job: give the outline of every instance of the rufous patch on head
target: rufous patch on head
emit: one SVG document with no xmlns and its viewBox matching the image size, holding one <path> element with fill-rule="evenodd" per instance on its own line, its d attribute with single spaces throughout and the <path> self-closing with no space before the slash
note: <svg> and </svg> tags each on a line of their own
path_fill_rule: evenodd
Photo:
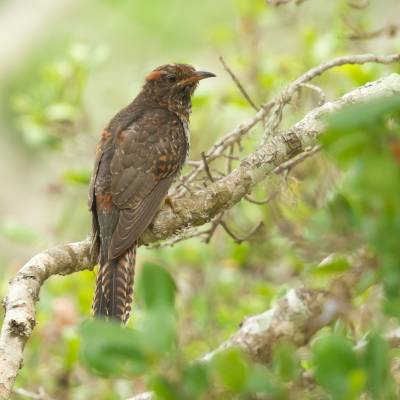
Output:
<svg viewBox="0 0 400 400">
<path fill-rule="evenodd" d="M 155 70 L 151 72 L 146 76 L 146 81 L 153 81 L 159 79 L 161 76 L 166 74 L 166 72 L 161 70 Z"/>
</svg>

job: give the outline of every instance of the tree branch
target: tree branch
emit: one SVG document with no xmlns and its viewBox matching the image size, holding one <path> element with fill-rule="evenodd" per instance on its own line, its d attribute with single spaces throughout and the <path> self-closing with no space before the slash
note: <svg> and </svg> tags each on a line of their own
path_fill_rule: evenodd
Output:
<svg viewBox="0 0 400 400">
<path fill-rule="evenodd" d="M 35 317 L 35 304 L 38 300 L 41 286 L 51 275 L 66 275 L 86 269 L 90 269 L 89 256 L 89 240 L 73 243 L 47 250 L 35 256 L 25 264 L 10 283 L 9 290 L 7 297 L 3 302 L 5 310 L 5 315 L 0 336 L 0 400 L 8 399 L 19 370 L 23 362 L 23 351 L 25 344 L 30 337 L 36 322 Z"/>
</svg>

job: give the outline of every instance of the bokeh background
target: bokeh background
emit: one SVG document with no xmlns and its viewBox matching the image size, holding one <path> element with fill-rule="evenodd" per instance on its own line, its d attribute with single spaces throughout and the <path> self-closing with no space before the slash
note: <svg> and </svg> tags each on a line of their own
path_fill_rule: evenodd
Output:
<svg viewBox="0 0 400 400">
<path fill-rule="evenodd" d="M 185 62 L 216 73 L 218 78 L 202 82 L 193 101 L 191 158 L 196 159 L 226 132 L 254 113 L 219 62 L 220 55 L 236 73 L 257 104 L 262 104 L 300 74 L 313 66 L 339 55 L 372 52 L 382 54 L 400 51 L 399 35 L 383 35 L 367 41 L 348 39 L 354 31 L 375 29 L 400 20 L 399 0 L 372 0 L 364 8 L 344 0 L 320 1 L 314 0 L 274 7 L 261 0 L 151 0 L 37 0 L 33 2 L 18 0 L 1 0 L 0 5 L 0 182 L 0 297 L 5 295 L 8 281 L 24 262 L 40 250 L 58 244 L 82 240 L 90 231 L 90 217 L 87 208 L 87 189 L 98 135 L 113 115 L 130 101 L 140 89 L 145 74 L 158 65 L 171 62 Z M 237 236 L 245 236 L 260 220 L 264 224 L 245 242 L 238 244 L 219 228 L 208 245 L 196 237 L 167 248 L 140 249 L 138 270 L 144 262 L 155 262 L 169 270 L 178 287 L 177 304 L 179 343 L 185 357 L 190 360 L 212 349 L 233 332 L 244 317 L 263 311 L 289 288 L 305 282 L 321 285 L 338 271 L 327 271 L 323 276 L 313 273 L 313 267 L 333 252 L 343 253 L 363 244 L 362 239 L 345 224 L 329 225 L 329 212 L 324 208 L 340 178 L 340 171 L 328 157 L 318 154 L 285 175 L 273 176 L 261 184 L 252 195 L 259 200 L 271 196 L 271 201 L 264 206 L 242 202 L 226 215 L 226 220 Z M 16 385 L 35 392 L 41 388 L 54 399 L 122 399 L 145 389 L 144 378 L 102 378 L 90 372 L 80 361 L 78 324 L 89 315 L 94 282 L 94 272 L 83 272 L 68 277 L 51 279 L 43 288 L 38 306 L 38 324 L 25 352 L 25 364 Z M 393 71 L 400 72 L 399 66 L 368 65 L 337 68 L 317 80 L 331 100 L 355 87 Z M 314 92 L 304 92 L 285 114 L 283 126 L 288 126 L 319 102 Z M 255 148 L 262 131 L 257 129 L 243 144 L 242 155 Z M 135 303 L 131 327 L 140 322 L 141 306 Z M 374 291 L 363 295 L 366 303 L 374 301 Z"/>
</svg>

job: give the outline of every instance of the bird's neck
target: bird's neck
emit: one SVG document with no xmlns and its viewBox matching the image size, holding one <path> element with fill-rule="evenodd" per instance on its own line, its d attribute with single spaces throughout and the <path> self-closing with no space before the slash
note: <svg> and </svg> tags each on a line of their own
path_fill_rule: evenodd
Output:
<svg viewBox="0 0 400 400">
<path fill-rule="evenodd" d="M 191 113 L 192 104 L 191 103 L 191 95 L 184 93 L 178 96 L 160 96 L 155 93 L 149 93 L 148 90 L 142 90 L 130 105 L 135 109 L 139 107 L 158 108 L 162 108 L 174 113 L 180 118 L 188 121 Z"/>
</svg>

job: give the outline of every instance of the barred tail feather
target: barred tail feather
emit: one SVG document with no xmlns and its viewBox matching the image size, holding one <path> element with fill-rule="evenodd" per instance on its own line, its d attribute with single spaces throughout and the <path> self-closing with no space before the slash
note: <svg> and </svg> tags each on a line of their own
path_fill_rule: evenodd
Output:
<svg viewBox="0 0 400 400">
<path fill-rule="evenodd" d="M 117 259 L 109 261 L 103 264 L 100 264 L 96 282 L 96 288 L 92 308 L 95 316 L 101 316 L 110 319 L 114 319 L 122 323 L 126 323 L 129 318 L 131 310 L 136 253 L 136 244 L 135 244 Z"/>
</svg>

